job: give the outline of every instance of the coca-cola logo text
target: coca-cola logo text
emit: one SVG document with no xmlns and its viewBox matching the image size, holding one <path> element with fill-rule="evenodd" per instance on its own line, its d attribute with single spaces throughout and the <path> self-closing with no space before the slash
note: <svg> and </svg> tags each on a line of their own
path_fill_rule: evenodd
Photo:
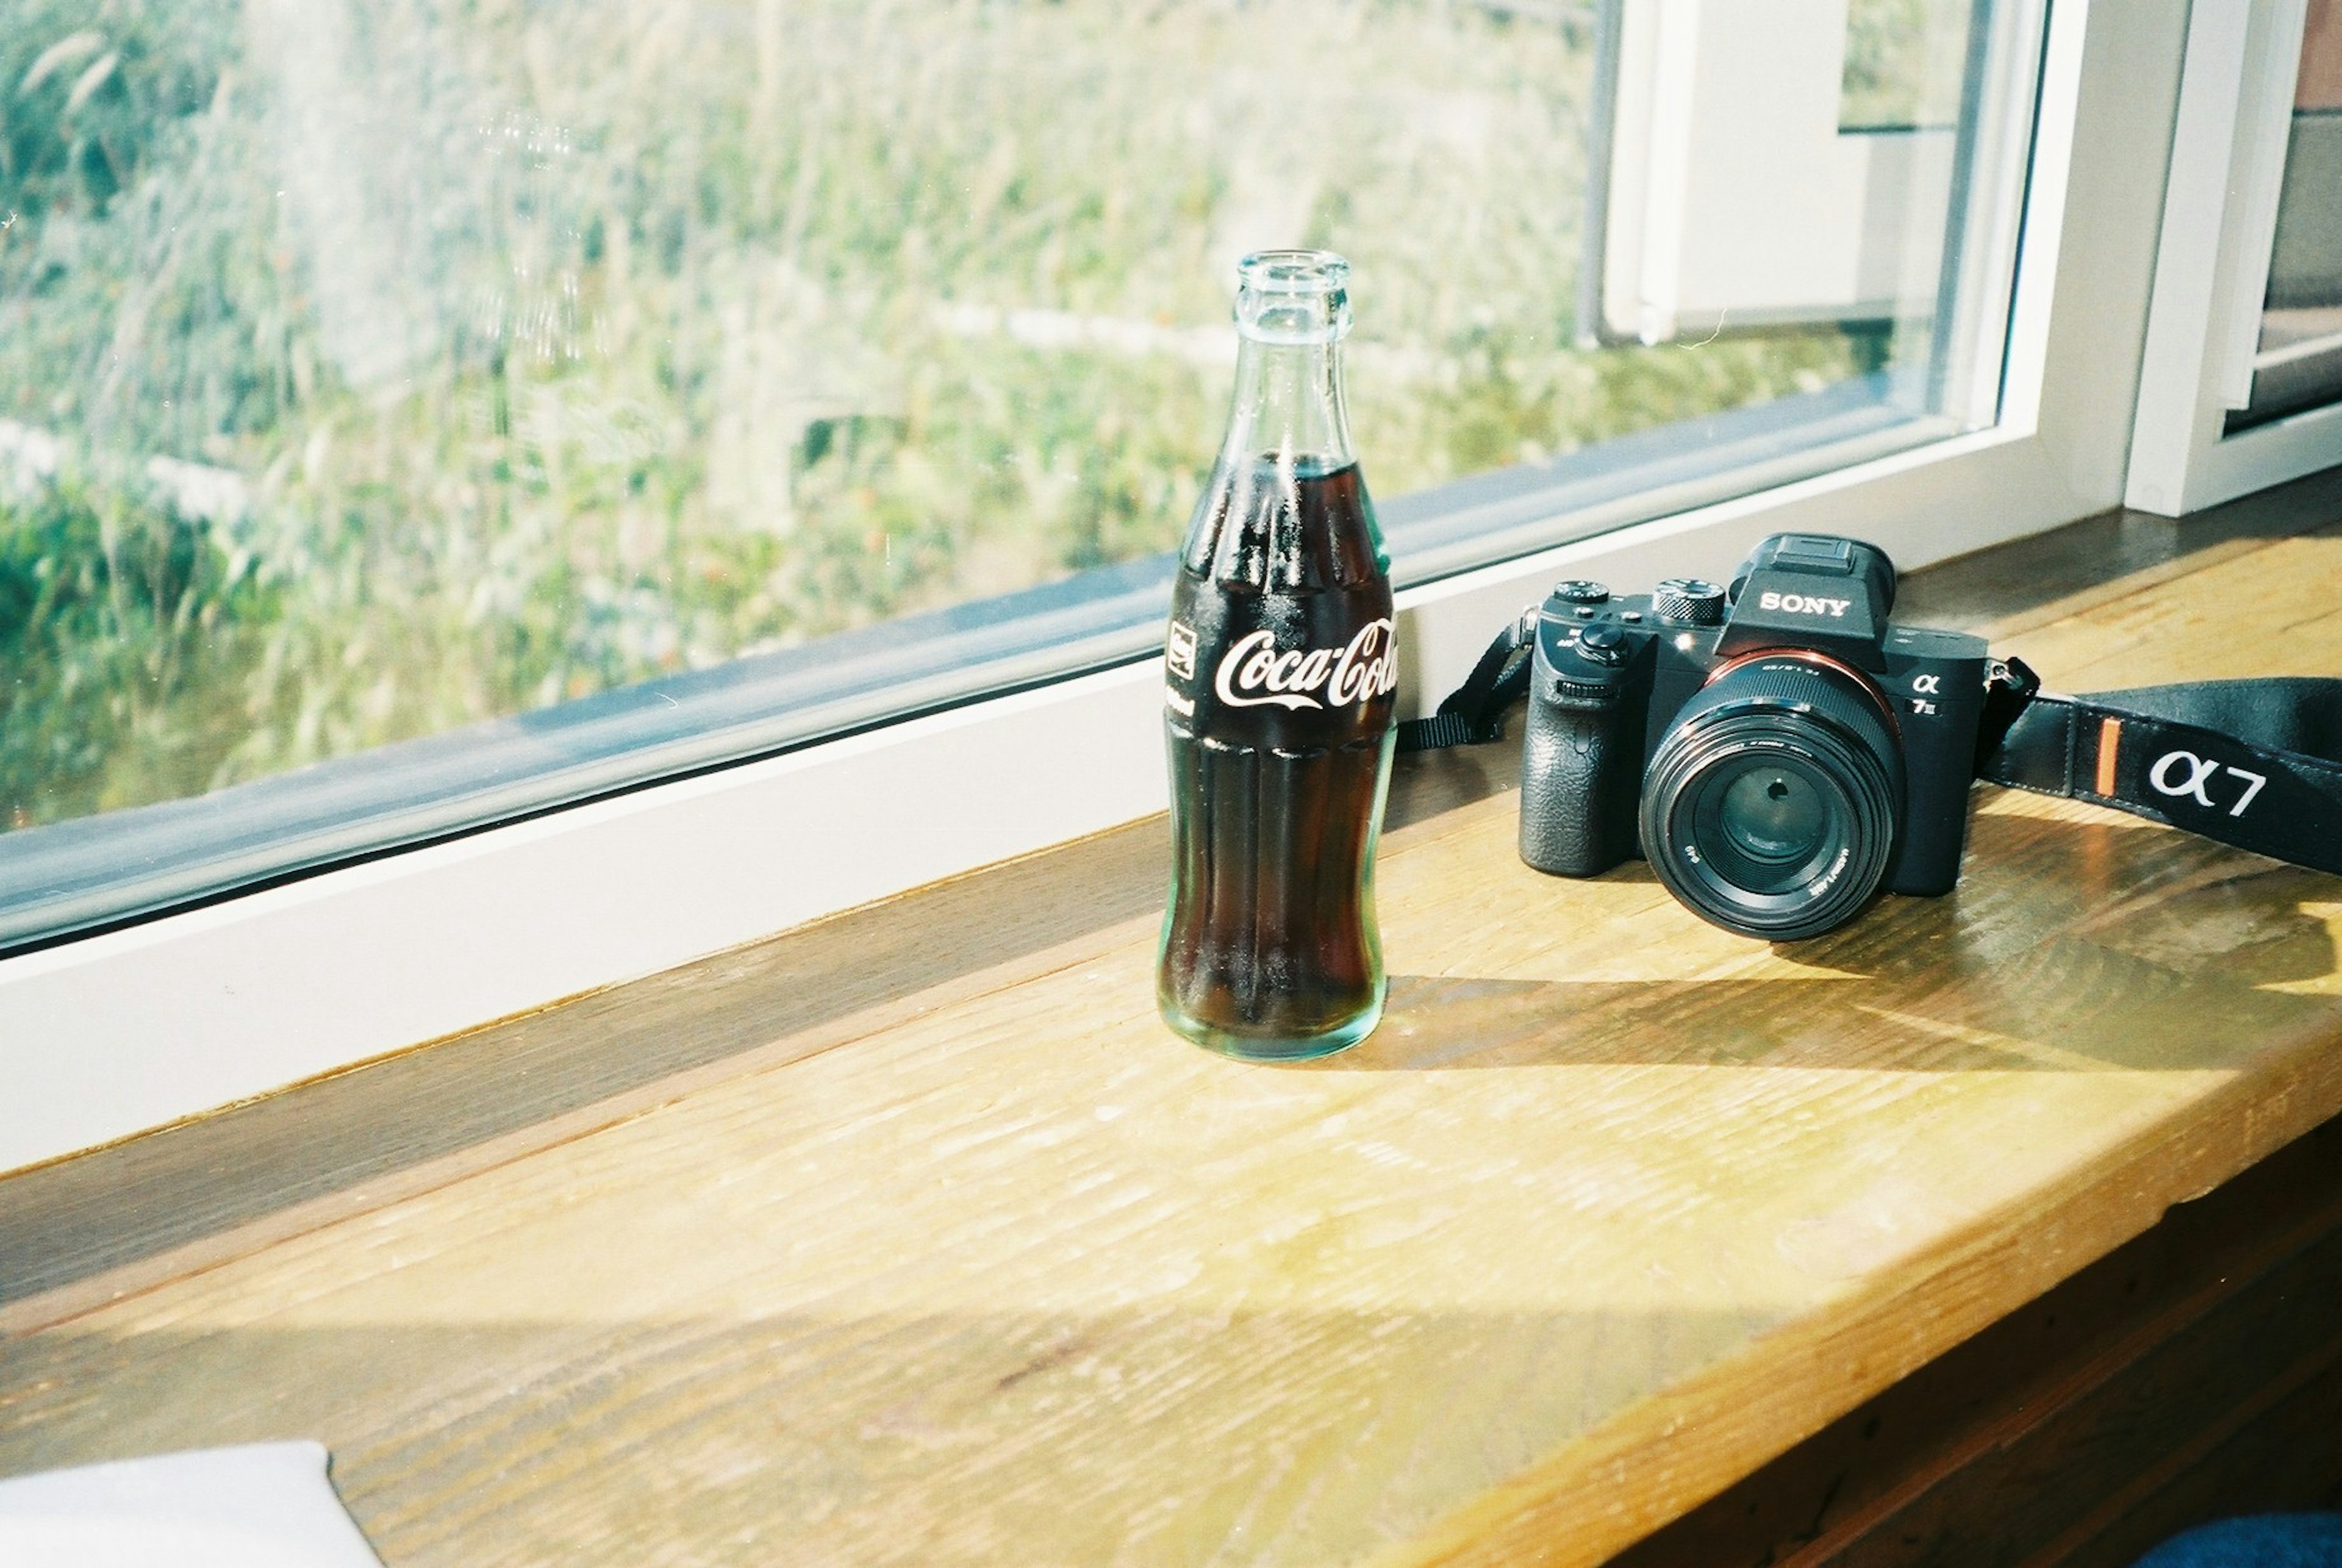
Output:
<svg viewBox="0 0 2342 1568">
<path fill-rule="evenodd" d="M 1274 704 L 1295 710 L 1347 706 L 1394 691 L 1398 677 L 1394 623 L 1384 617 L 1362 626 L 1346 647 L 1277 651 L 1272 632 L 1259 629 L 1238 639 L 1220 659 L 1214 690 L 1222 704 L 1236 706 Z"/>
</svg>

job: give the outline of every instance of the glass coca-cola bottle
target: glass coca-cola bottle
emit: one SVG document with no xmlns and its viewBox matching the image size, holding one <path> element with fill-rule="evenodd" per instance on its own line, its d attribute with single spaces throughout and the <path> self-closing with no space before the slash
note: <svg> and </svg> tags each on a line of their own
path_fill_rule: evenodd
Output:
<svg viewBox="0 0 2342 1568">
<path fill-rule="evenodd" d="M 1173 862 L 1156 981 L 1160 1013 L 1175 1031 L 1231 1056 L 1286 1060 L 1325 1054 L 1361 1040 L 1378 1021 L 1386 985 L 1373 904 L 1373 864 L 1391 757 L 1397 665 L 1387 558 L 1347 431 L 1339 346 L 1350 325 L 1346 262 L 1326 252 L 1256 253 L 1240 263 L 1236 319 L 1241 344 L 1227 434 L 1190 526 L 1175 584 L 1165 663 Z"/>
</svg>

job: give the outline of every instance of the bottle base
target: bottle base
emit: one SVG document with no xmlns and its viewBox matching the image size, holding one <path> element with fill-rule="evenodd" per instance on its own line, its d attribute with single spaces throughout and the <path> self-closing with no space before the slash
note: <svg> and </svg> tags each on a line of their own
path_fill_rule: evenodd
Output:
<svg viewBox="0 0 2342 1568">
<path fill-rule="evenodd" d="M 1372 1002 L 1354 1018 L 1330 1030 L 1309 1035 L 1241 1033 L 1191 1017 L 1167 999 L 1158 999 L 1158 1014 L 1173 1031 L 1192 1043 L 1224 1056 L 1241 1061 L 1266 1064 L 1303 1062 L 1326 1056 L 1351 1047 L 1366 1037 L 1379 1023 L 1386 999 L 1387 980 L 1377 984 Z"/>
</svg>

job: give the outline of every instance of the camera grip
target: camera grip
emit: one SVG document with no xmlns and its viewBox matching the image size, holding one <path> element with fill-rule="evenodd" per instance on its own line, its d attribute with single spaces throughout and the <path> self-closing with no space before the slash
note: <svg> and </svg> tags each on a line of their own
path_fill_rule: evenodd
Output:
<svg viewBox="0 0 2342 1568">
<path fill-rule="evenodd" d="M 1532 702 L 1524 744 L 1519 845 L 1522 859 L 1536 869 L 1560 875 L 1592 877 L 1636 854 L 1636 814 L 1640 765 L 1639 747 L 1629 735 L 1624 705 L 1616 701 L 1568 706 L 1540 694 Z"/>
</svg>

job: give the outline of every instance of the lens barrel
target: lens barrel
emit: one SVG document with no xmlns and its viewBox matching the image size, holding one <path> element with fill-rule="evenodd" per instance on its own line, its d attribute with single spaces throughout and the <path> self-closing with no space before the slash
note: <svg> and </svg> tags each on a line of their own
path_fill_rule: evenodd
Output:
<svg viewBox="0 0 2342 1568">
<path fill-rule="evenodd" d="M 1849 920 L 1879 887 L 1899 832 L 1905 782 L 1900 743 L 1883 700 L 1867 680 L 1832 660 L 1788 651 L 1751 656 L 1726 668 L 1681 710 L 1652 758 L 1642 795 L 1639 826 L 1646 857 L 1669 890 L 1703 917 L 1740 934 L 1784 942 L 1821 934 Z"/>
</svg>

